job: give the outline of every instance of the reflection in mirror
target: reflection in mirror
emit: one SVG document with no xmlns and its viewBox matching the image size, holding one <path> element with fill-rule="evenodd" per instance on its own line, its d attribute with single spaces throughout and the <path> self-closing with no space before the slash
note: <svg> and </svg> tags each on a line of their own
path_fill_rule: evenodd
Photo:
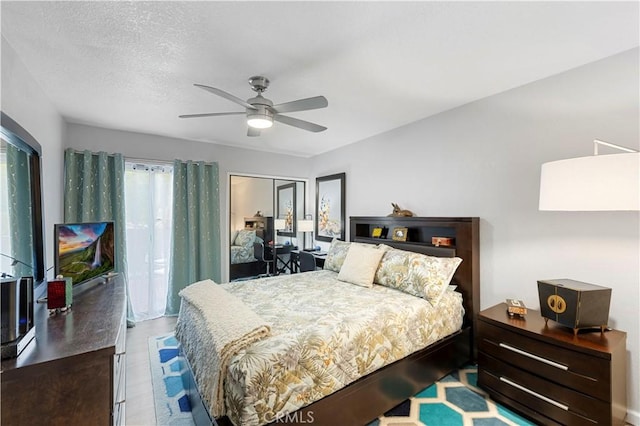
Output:
<svg viewBox="0 0 640 426">
<path fill-rule="evenodd" d="M 275 243 L 302 247 L 304 234 L 296 230 L 296 219 L 303 218 L 305 213 L 306 185 L 305 181 L 288 180 L 248 176 L 230 175 L 230 208 L 229 225 L 230 257 L 229 280 L 253 277 L 266 273 L 266 263 L 255 257 L 253 243 L 257 242 L 267 245 L 275 239 Z M 274 218 L 284 220 L 287 224 L 283 230 L 274 231 Z"/>
<path fill-rule="evenodd" d="M 295 236 L 296 230 L 296 186 L 295 182 L 278 185 L 276 182 L 276 218 L 282 220 L 282 229 L 278 228 L 277 234 L 280 236 L 287 236 L 291 237 Z"/>
<path fill-rule="evenodd" d="M 1 122 L 0 165 L 0 273 L 4 277 L 33 277 L 36 285 L 43 281 L 45 276 L 42 224 L 40 168 L 40 146 L 24 129 L 3 113 Z"/>
<path fill-rule="evenodd" d="M 276 243 L 281 244 L 290 245 L 302 248 L 304 234 L 297 229 L 297 220 L 304 217 L 305 213 L 305 182 L 293 180 L 278 180 L 273 180 L 274 192 L 274 196 L 273 201 L 276 213 L 274 217 L 283 221 L 284 229 L 277 230 Z"/>
<path fill-rule="evenodd" d="M 33 251 L 32 212 L 30 200 L 30 172 L 28 154 L 7 142 L 3 139 L 0 144 L 0 179 L 1 183 L 0 196 L 2 201 L 0 209 L 0 253 L 3 257 L 0 261 L 0 270 L 4 278 L 8 276 L 15 277 L 32 276 L 32 255 Z"/>
</svg>

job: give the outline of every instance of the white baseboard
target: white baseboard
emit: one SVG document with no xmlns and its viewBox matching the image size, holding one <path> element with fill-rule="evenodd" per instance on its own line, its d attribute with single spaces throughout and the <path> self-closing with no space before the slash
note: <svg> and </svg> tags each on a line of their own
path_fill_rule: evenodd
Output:
<svg viewBox="0 0 640 426">
<path fill-rule="evenodd" d="M 636 411 L 628 410 L 627 413 L 626 422 L 629 424 L 636 426 L 640 426 L 640 413 Z"/>
</svg>

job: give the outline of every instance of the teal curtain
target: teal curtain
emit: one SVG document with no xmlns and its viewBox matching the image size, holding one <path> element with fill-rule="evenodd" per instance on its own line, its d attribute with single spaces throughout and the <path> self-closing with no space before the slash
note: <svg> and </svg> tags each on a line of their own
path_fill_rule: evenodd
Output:
<svg viewBox="0 0 640 426">
<path fill-rule="evenodd" d="M 28 154 L 10 144 L 6 144 L 7 184 L 8 200 L 15 200 L 8 204 L 9 223 L 11 250 L 10 256 L 18 261 L 13 267 L 12 273 L 16 277 L 34 276 L 33 266 L 35 262 L 33 255 L 33 232 L 31 190 L 29 158 Z"/>
<path fill-rule="evenodd" d="M 177 315 L 180 305 L 180 298 L 177 293 L 190 284 L 205 279 L 211 279 L 219 283 L 221 273 L 219 191 L 219 175 L 217 163 L 209 164 L 198 162 L 175 160 L 174 164 L 173 177 L 173 217 L 169 285 L 165 315 Z"/>
<path fill-rule="evenodd" d="M 125 234 L 126 236 L 124 181 L 124 158 L 121 154 L 93 153 L 89 151 L 78 152 L 68 148 L 65 153 L 64 219 L 65 223 L 104 221 L 113 221 L 114 225 L 116 250 L 115 269 L 124 279 L 128 297 L 129 291 L 127 274 Z M 130 301 L 128 307 L 127 319 L 130 327 L 134 324 Z"/>
</svg>

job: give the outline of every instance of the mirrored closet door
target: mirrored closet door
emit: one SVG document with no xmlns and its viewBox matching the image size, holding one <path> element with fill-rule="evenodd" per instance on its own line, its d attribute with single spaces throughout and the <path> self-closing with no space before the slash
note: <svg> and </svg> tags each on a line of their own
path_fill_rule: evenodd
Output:
<svg viewBox="0 0 640 426">
<path fill-rule="evenodd" d="M 229 243 L 230 241 L 229 253 L 230 264 L 229 271 L 229 280 L 253 277 L 267 273 L 267 264 L 255 250 L 254 243 L 261 243 L 268 247 L 273 240 L 278 246 L 282 245 L 287 250 L 304 247 L 305 242 L 304 238 L 311 238 L 298 228 L 297 222 L 305 218 L 306 182 L 302 180 L 236 175 L 230 175 Z M 269 273 L 274 271 L 271 263 Z"/>
</svg>

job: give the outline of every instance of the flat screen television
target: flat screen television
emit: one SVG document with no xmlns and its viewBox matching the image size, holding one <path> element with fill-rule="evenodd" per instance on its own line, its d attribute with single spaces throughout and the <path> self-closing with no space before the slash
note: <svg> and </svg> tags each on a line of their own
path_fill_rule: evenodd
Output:
<svg viewBox="0 0 640 426">
<path fill-rule="evenodd" d="M 56 224 L 54 228 L 54 242 L 55 248 L 54 267 L 56 276 L 71 277 L 74 286 L 90 281 L 98 277 L 106 275 L 114 271 L 115 265 L 114 222 L 91 222 L 89 223 L 74 223 Z"/>
</svg>

